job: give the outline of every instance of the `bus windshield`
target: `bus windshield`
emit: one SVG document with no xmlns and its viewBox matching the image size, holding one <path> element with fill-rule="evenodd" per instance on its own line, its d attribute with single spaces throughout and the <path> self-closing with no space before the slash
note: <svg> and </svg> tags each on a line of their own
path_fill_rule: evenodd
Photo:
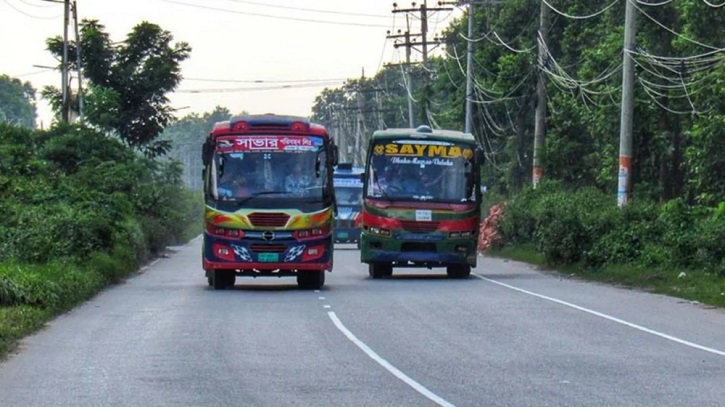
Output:
<svg viewBox="0 0 725 407">
<path fill-rule="evenodd" d="M 369 166 L 366 196 L 385 199 L 454 202 L 462 202 L 475 201 L 474 184 L 473 149 L 471 145 L 442 141 L 401 139 L 382 141 L 372 146 L 373 152 Z"/>
<path fill-rule="evenodd" d="M 315 200 L 321 200 L 327 186 L 326 156 L 322 138 L 310 136 L 274 136 L 256 137 L 220 137 L 210 168 L 210 193 L 214 199 L 225 200 L 244 200 L 254 197 L 266 197 L 303 198 Z"/>
<path fill-rule="evenodd" d="M 360 206 L 362 203 L 362 188 L 346 187 L 335 187 L 337 202 L 338 205 L 343 206 Z"/>
</svg>

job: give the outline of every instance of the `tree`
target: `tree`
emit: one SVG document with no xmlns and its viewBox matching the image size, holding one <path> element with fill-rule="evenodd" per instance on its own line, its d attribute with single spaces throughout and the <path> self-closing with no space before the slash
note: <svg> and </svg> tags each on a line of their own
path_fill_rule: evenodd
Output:
<svg viewBox="0 0 725 407">
<path fill-rule="evenodd" d="M 0 121 L 2 121 L 31 128 L 35 128 L 35 121 L 37 114 L 35 103 L 35 90 L 29 82 L 22 83 L 19 79 L 10 77 L 6 75 L 0 75 Z"/>
<path fill-rule="evenodd" d="M 81 24 L 81 63 L 84 76 L 90 83 L 84 94 L 86 106 L 86 121 L 103 130 L 113 132 L 126 144 L 151 156 L 157 156 L 170 150 L 170 143 L 166 140 L 157 140 L 164 128 L 175 119 L 166 94 L 177 87 L 182 78 L 180 63 L 189 57 L 191 47 L 184 41 L 172 45 L 173 37 L 171 33 L 152 23 L 143 22 L 135 26 L 123 42 L 115 43 L 111 41 L 103 25 L 96 20 L 84 20 Z M 47 40 L 47 49 L 60 61 L 64 42 L 61 37 L 54 37 Z M 60 90 L 50 87 L 43 90 L 43 96 L 50 99 L 56 112 L 60 112 Z M 69 61 L 76 61 L 76 46 L 72 43 L 69 47 Z M 74 62 L 70 62 L 71 69 L 78 69 Z"/>
</svg>

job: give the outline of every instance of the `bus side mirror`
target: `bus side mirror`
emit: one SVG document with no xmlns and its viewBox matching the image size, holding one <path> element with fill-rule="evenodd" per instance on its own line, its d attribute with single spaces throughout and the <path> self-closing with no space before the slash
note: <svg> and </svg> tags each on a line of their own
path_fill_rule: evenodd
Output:
<svg viewBox="0 0 725 407">
<path fill-rule="evenodd" d="M 476 162 L 478 166 L 479 166 L 485 163 L 486 158 L 483 149 L 479 148 L 478 148 L 475 150 Z"/>
<path fill-rule="evenodd" d="M 339 150 L 338 146 L 333 144 L 332 147 L 332 164 L 333 166 L 337 166 L 339 162 Z"/>
<path fill-rule="evenodd" d="M 203 144 L 202 151 L 202 162 L 204 166 L 208 166 L 211 162 L 211 158 L 213 154 L 214 150 L 214 146 L 213 142 L 209 139 L 207 139 L 207 141 Z"/>
</svg>

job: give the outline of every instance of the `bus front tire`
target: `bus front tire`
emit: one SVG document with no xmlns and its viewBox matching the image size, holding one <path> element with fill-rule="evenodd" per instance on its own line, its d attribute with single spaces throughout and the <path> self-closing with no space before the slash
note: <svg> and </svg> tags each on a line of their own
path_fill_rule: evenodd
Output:
<svg viewBox="0 0 725 407">
<path fill-rule="evenodd" d="M 233 271 L 223 270 L 213 270 L 210 277 L 208 277 L 208 281 L 210 286 L 211 286 L 216 290 L 225 289 L 229 287 L 233 287 L 235 283 L 235 275 Z"/>
<path fill-rule="evenodd" d="M 391 264 L 383 264 L 369 263 L 369 275 L 374 279 L 379 279 L 384 277 L 388 277 L 392 276 L 392 272 L 393 272 Z"/>
<path fill-rule="evenodd" d="M 469 278 L 471 271 L 471 267 L 467 264 L 459 264 L 455 265 L 447 265 L 447 274 L 449 278 L 462 279 Z"/>
<path fill-rule="evenodd" d="M 320 289 L 324 285 L 325 279 L 325 271 L 317 271 L 301 270 L 297 272 L 297 283 L 300 289 Z"/>
</svg>

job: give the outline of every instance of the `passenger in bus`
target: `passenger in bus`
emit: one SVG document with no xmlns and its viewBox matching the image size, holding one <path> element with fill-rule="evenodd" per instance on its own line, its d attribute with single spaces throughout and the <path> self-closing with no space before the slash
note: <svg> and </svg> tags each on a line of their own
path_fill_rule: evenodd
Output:
<svg viewBox="0 0 725 407">
<path fill-rule="evenodd" d="M 421 179 L 421 173 L 422 169 L 415 170 L 412 166 L 405 166 L 401 172 L 401 177 L 405 180 L 402 184 L 402 190 L 406 195 L 411 196 L 418 196 L 424 194 L 424 185 Z"/>
<path fill-rule="evenodd" d="M 420 190 L 424 195 L 436 197 L 440 198 L 444 186 L 442 180 L 443 182 L 443 173 L 439 171 L 437 178 L 431 173 L 437 169 L 431 168 L 420 168 L 418 174 L 418 180 L 420 180 Z"/>
<path fill-rule="evenodd" d="M 225 198 L 232 198 L 249 196 L 251 192 L 248 180 L 246 175 L 236 174 L 227 175 L 226 172 L 223 177 L 220 177 L 218 189 L 220 197 Z"/>
<path fill-rule="evenodd" d="M 384 194 L 388 195 L 395 194 L 399 194 L 402 189 L 397 171 L 392 165 L 388 165 L 383 169 L 382 173 L 377 174 L 377 178 L 373 185 L 373 194 Z"/>
<path fill-rule="evenodd" d="M 290 193 L 297 196 L 303 196 L 309 193 L 312 183 L 312 178 L 308 175 L 303 173 L 301 163 L 295 162 L 293 166 L 292 173 L 285 178 L 285 190 Z"/>
</svg>

